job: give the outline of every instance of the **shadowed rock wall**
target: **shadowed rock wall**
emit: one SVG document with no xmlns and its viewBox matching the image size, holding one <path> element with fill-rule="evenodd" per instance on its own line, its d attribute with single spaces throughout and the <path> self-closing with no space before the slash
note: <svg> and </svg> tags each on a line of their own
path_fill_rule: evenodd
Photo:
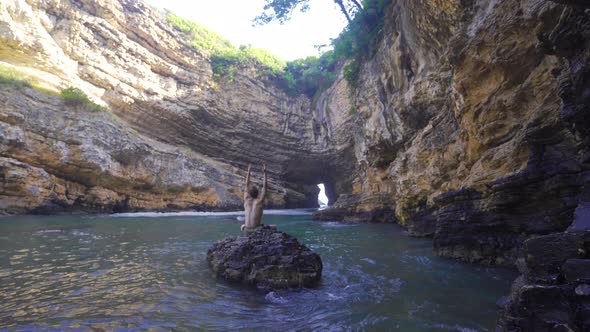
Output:
<svg viewBox="0 0 590 332">
<path fill-rule="evenodd" d="M 473 262 L 509 265 L 514 263 L 524 240 L 530 236 L 562 231 L 572 222 L 574 208 L 588 199 L 587 117 L 581 109 L 587 108 L 587 59 L 588 31 L 585 22 L 588 14 L 583 9 L 540 0 L 520 1 L 450 1 L 393 1 L 382 32 L 383 38 L 374 57 L 363 65 L 357 88 L 353 90 L 352 102 L 357 112 L 354 119 L 354 142 L 357 165 L 351 191 L 343 192 L 333 208 L 317 214 L 316 219 L 366 220 L 398 222 L 416 236 L 434 236 L 434 250 L 441 255 Z M 576 31 L 566 30 L 564 21 L 577 25 Z"/>
<path fill-rule="evenodd" d="M 514 266 L 516 262 L 523 274 L 514 284 L 510 296 L 501 302 L 504 312 L 497 328 L 508 331 L 589 330 L 587 232 L 589 226 L 587 207 L 590 200 L 589 125 L 588 111 L 590 104 L 590 30 L 588 6 L 584 1 L 503 0 L 499 1 L 393 1 L 377 54 L 363 66 L 358 89 L 354 89 L 352 101 L 357 111 L 354 134 L 357 172 L 352 181 L 352 191 L 343 193 L 332 208 L 316 213 L 315 219 L 328 220 L 398 222 L 415 236 L 432 236 L 436 254 L 471 262 Z M 575 231 L 562 232 L 576 219 Z"/>
</svg>

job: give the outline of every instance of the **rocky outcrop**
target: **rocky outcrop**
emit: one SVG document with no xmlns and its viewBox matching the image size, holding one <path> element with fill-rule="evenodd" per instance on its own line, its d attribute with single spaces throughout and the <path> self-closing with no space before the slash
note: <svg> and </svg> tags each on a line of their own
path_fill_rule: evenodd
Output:
<svg viewBox="0 0 590 332">
<path fill-rule="evenodd" d="M 396 222 L 395 209 L 388 209 L 386 206 L 389 201 L 389 197 L 382 195 L 371 195 L 371 197 L 358 197 L 363 194 L 355 195 L 341 195 L 336 203 L 327 209 L 317 211 L 313 216 L 315 220 L 328 221 L 361 222 Z"/>
<path fill-rule="evenodd" d="M 281 231 L 264 226 L 247 236 L 230 237 L 216 242 L 207 252 L 207 261 L 217 276 L 233 282 L 237 282 L 255 286 L 266 289 L 276 289 L 310 287 L 315 285 L 320 281 L 323 267 L 320 256 L 298 242 L 297 239 Z"/>
<path fill-rule="evenodd" d="M 519 265 L 523 274 L 514 282 L 512 292 L 502 303 L 504 312 L 498 326 L 503 330 L 510 331 L 520 330 L 525 331 L 550 331 L 559 329 L 569 331 L 586 331 L 590 329 L 590 254 L 590 231 L 580 232 L 579 231 L 560 233 L 531 238 L 524 243 L 524 257 Z"/>
</svg>

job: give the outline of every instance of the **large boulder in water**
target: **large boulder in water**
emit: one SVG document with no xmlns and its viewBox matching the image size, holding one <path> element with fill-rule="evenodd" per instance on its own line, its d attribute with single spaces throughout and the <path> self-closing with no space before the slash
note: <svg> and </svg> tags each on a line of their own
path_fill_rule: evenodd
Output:
<svg viewBox="0 0 590 332">
<path fill-rule="evenodd" d="M 295 288 L 315 285 L 320 281 L 323 266 L 320 256 L 305 246 L 299 243 L 296 238 L 281 231 L 264 226 L 247 236 L 229 237 L 218 241 L 207 251 L 207 261 L 217 275 L 225 279 L 270 289 Z"/>
</svg>

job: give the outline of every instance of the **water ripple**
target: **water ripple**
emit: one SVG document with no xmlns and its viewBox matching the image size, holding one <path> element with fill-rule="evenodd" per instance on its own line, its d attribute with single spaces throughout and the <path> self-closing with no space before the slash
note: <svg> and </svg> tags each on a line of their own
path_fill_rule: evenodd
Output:
<svg viewBox="0 0 590 332">
<path fill-rule="evenodd" d="M 210 216 L 192 215 L 136 217 L 55 217 L 36 219 L 7 219 L 0 223 L 0 234 L 10 234 L 0 241 L 0 329 L 59 331 L 113 330 L 120 329 L 162 331 L 171 329 L 224 331 L 237 329 L 338 331 L 347 330 L 412 330 L 437 329 L 484 330 L 492 326 L 495 319 L 495 300 L 507 290 L 512 275 L 493 269 L 480 269 L 442 260 L 432 256 L 429 241 L 405 237 L 401 231 L 384 225 L 313 223 L 304 212 L 291 213 L 279 211 L 265 219 L 294 235 L 321 255 L 324 263 L 323 280 L 318 288 L 266 293 L 216 280 L 206 264 L 206 251 L 218 238 L 236 234 L 236 222 L 225 222 L 217 215 Z"/>
</svg>

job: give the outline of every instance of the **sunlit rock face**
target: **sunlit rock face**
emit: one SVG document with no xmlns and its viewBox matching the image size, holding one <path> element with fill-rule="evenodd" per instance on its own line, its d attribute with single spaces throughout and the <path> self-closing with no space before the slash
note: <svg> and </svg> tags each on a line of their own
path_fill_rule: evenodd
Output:
<svg viewBox="0 0 590 332">
<path fill-rule="evenodd" d="M 3 89 L 0 93 L 2 136 L 4 195 L 0 210 L 9 213 L 80 210 L 120 211 L 207 208 L 234 209 L 240 207 L 243 178 L 248 163 L 254 164 L 255 182 L 259 182 L 261 163 L 267 163 L 270 173 L 270 192 L 267 205 L 277 207 L 317 207 L 317 182 L 351 172 L 355 163 L 350 157 L 351 139 L 334 139 L 334 134 L 345 129 L 331 127 L 331 109 L 313 106 L 307 97 L 291 98 L 268 82 L 256 77 L 255 70 L 246 69 L 235 74 L 233 80 L 214 80 L 208 57 L 187 43 L 187 37 L 170 27 L 163 15 L 138 1 L 39 1 L 10 0 L 0 2 L 0 61 L 32 76 L 44 85 L 60 90 L 70 85 L 82 89 L 96 102 L 112 110 L 112 114 L 97 114 L 65 105 L 59 98 L 30 90 Z M 337 162 L 340 172 L 329 172 Z M 38 190 L 30 190 L 37 183 L 43 183 Z M 329 194 L 335 199 L 334 189 Z"/>
<path fill-rule="evenodd" d="M 0 92 L 0 101 L 2 105 L 0 126 L 2 190 L 2 208 L 5 213 L 52 213 L 66 211 L 86 211 L 101 212 L 147 210 L 171 210 L 193 208 L 230 208 L 239 206 L 241 201 L 239 195 L 241 180 L 234 169 L 229 166 L 221 167 L 211 159 L 203 157 L 188 149 L 160 143 L 140 134 L 108 112 L 90 111 L 81 107 L 67 107 L 58 96 L 49 95 L 30 89 L 20 92 L 8 89 Z"/>
</svg>

